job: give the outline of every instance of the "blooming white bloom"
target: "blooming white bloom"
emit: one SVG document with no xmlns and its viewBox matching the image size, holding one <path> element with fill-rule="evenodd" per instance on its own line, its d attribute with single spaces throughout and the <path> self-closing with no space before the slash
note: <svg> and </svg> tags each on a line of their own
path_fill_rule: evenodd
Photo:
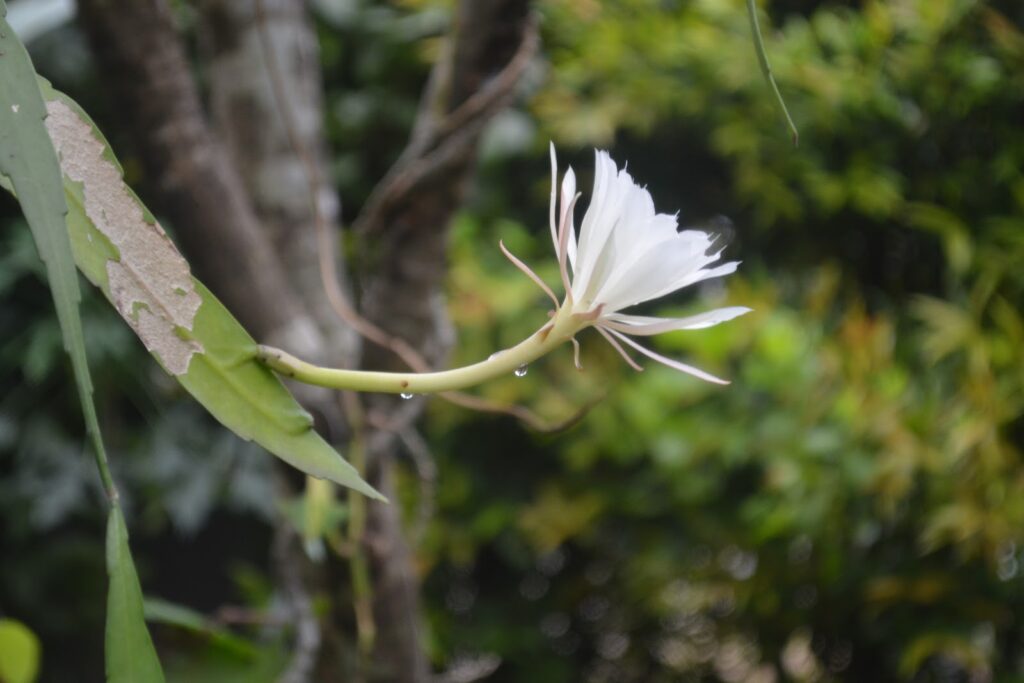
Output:
<svg viewBox="0 0 1024 683">
<path fill-rule="evenodd" d="M 625 314 L 622 309 L 672 293 L 696 282 L 734 272 L 739 262 L 730 262 L 711 267 L 719 258 L 723 249 L 716 248 L 714 236 L 698 230 L 678 230 L 677 216 L 656 213 L 650 193 L 636 184 L 626 169 L 620 170 L 605 151 L 596 151 L 594 184 L 590 204 L 581 223 L 578 238 L 573 215 L 574 204 L 577 199 L 575 174 L 570 166 L 562 181 L 560 201 L 556 201 L 557 165 L 553 144 L 551 148 L 552 184 L 550 215 L 551 232 L 566 293 L 565 307 L 597 329 L 635 369 L 639 369 L 618 341 L 665 365 L 712 382 L 729 383 L 703 371 L 651 351 L 627 335 L 647 336 L 675 330 L 699 329 L 712 326 L 750 311 L 744 307 L 720 308 L 684 318 L 662 318 Z M 559 309 L 557 298 L 541 280 L 506 250 L 505 254 L 547 291 Z"/>
</svg>

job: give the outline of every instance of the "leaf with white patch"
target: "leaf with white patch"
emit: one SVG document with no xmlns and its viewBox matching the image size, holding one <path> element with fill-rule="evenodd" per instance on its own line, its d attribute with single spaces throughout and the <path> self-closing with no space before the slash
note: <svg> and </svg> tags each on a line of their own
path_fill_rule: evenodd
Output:
<svg viewBox="0 0 1024 683">
<path fill-rule="evenodd" d="M 122 179 L 122 173 L 105 139 L 82 109 L 69 98 L 42 81 L 41 86 L 50 115 L 46 122 L 64 170 L 64 188 L 70 209 L 67 220 L 75 259 L 84 276 L 100 288 L 162 366 L 222 423 L 243 438 L 254 440 L 272 453 L 306 473 L 333 481 L 380 500 L 382 496 L 362 480 L 358 473 L 312 429 L 312 420 L 272 372 L 254 360 L 255 342 L 221 303 L 191 273 L 187 263 L 150 213 Z"/>
</svg>

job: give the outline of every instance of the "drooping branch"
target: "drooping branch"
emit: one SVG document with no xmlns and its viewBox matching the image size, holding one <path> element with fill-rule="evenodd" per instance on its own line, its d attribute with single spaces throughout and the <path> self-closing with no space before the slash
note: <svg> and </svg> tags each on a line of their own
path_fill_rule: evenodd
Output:
<svg viewBox="0 0 1024 683">
<path fill-rule="evenodd" d="M 423 183 L 469 153 L 486 124 L 514 98 L 517 86 L 539 45 L 539 37 L 535 23 L 531 20 L 514 56 L 495 77 L 453 110 L 438 119 L 433 107 L 439 104 L 430 97 L 437 85 L 431 87 L 410 142 L 382 181 L 375 187 L 355 225 L 357 231 L 364 234 L 381 229 L 387 212 L 400 204 Z M 433 75 L 432 84 L 436 84 L 448 70 L 438 68 Z"/>
</svg>

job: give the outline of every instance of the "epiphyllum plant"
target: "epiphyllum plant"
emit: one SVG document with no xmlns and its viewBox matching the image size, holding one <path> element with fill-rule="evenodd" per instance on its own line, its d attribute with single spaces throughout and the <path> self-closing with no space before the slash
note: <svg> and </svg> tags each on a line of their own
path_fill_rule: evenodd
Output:
<svg viewBox="0 0 1024 683">
<path fill-rule="evenodd" d="M 558 202 L 556 151 L 551 147 L 552 183 L 550 214 L 551 233 L 566 294 L 561 303 L 547 284 L 501 244 L 504 254 L 543 289 L 556 305 L 549 321 L 526 340 L 479 363 L 447 371 L 424 373 L 387 373 L 323 368 L 303 362 L 275 348 L 259 346 L 258 356 L 274 370 L 306 383 L 342 389 L 396 393 L 407 395 L 460 389 L 519 369 L 569 340 L 574 344 L 579 368 L 579 345 L 574 335 L 592 326 L 637 370 L 641 370 L 619 341 L 660 363 L 717 384 L 729 383 L 699 369 L 660 355 L 636 342 L 630 336 L 648 336 L 676 330 L 698 329 L 712 326 L 750 311 L 744 307 L 720 308 L 684 318 L 659 318 L 622 313 L 623 309 L 669 294 L 696 282 L 734 272 L 739 262 L 730 262 L 711 267 L 722 255 L 712 235 L 698 230 L 678 231 L 677 216 L 656 213 L 650 193 L 640 186 L 603 151 L 596 152 L 594 185 L 590 204 L 580 226 L 578 239 L 573 214 L 577 199 L 575 174 L 570 167 L 563 178 Z"/>
</svg>

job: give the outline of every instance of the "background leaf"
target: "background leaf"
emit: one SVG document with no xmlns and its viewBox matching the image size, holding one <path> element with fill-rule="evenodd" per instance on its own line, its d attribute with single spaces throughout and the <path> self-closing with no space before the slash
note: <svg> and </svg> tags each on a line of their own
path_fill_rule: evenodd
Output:
<svg viewBox="0 0 1024 683">
<path fill-rule="evenodd" d="M 146 620 L 178 628 L 209 640 L 211 644 L 223 651 L 243 659 L 252 660 L 258 657 L 259 649 L 244 639 L 236 636 L 226 629 L 198 612 L 186 606 L 155 598 L 145 598 L 143 605 Z"/>
<path fill-rule="evenodd" d="M 40 656 L 40 644 L 34 633 L 21 623 L 13 620 L 0 620 L 0 680 L 4 683 L 31 683 L 36 680 L 38 672 Z"/>
<path fill-rule="evenodd" d="M 161 683 L 165 680 L 151 639 L 145 624 L 142 593 L 137 574 L 129 550 L 127 529 L 119 506 L 115 504 L 111 508 L 108 521 L 107 538 L 107 566 L 110 582 L 109 587 L 106 632 L 106 662 L 108 683 Z"/>
</svg>

